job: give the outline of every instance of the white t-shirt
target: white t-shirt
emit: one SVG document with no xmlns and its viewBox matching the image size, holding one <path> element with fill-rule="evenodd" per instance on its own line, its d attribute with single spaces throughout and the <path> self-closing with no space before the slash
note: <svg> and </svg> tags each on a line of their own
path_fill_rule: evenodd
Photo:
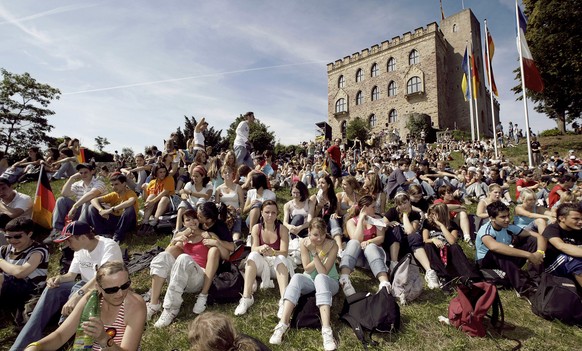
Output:
<svg viewBox="0 0 582 351">
<path fill-rule="evenodd" d="M 257 189 L 249 189 L 247 193 L 247 198 L 250 199 L 250 203 L 251 203 L 255 200 L 259 200 L 259 201 L 263 202 L 267 200 L 275 200 L 276 202 L 276 194 L 272 191 L 268 189 L 264 189 L 261 197 L 257 197 Z"/>
<path fill-rule="evenodd" d="M 245 146 L 249 136 L 249 127 L 247 121 L 241 121 L 237 127 L 236 130 L 236 136 L 233 145 L 233 147 L 240 146 Z"/>
<path fill-rule="evenodd" d="M 25 194 L 17 192 L 14 198 L 11 202 L 7 204 L 2 201 L 5 206 L 12 209 L 22 209 L 24 212 L 18 217 L 31 217 L 33 203 L 31 197 Z"/>
<path fill-rule="evenodd" d="M 90 252 L 84 248 L 75 252 L 69 271 L 72 273 L 80 274 L 83 281 L 87 282 L 95 277 L 96 269 L 108 261 L 122 261 L 123 259 L 120 247 L 114 240 L 105 237 L 97 236 L 99 242 L 95 249 Z"/>
<path fill-rule="evenodd" d="M 188 191 L 208 193 L 208 191 L 210 191 L 212 195 L 213 188 L 213 184 L 210 182 L 206 183 L 208 184 L 200 191 L 195 190 L 195 186 L 192 182 L 188 182 L 184 187 L 184 189 Z M 204 199 L 203 201 L 201 197 L 191 196 L 193 195 L 188 195 L 188 202 L 194 207 L 195 207 L 199 204 L 201 204 L 207 200 Z"/>
</svg>

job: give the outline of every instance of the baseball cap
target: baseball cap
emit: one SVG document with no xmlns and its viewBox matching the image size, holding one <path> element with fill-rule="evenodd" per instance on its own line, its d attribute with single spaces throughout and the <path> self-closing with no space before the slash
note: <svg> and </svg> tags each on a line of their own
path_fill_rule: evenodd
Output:
<svg viewBox="0 0 582 351">
<path fill-rule="evenodd" d="M 88 163 L 81 163 L 76 166 L 76 170 L 78 171 L 83 168 L 85 168 L 91 170 L 91 171 L 94 170 L 94 166 L 92 164 Z"/>
<path fill-rule="evenodd" d="M 90 225 L 84 222 L 78 221 L 74 221 L 65 226 L 60 236 L 53 240 L 55 243 L 59 243 L 63 242 L 73 235 L 83 235 L 91 233 L 93 230 Z"/>
</svg>

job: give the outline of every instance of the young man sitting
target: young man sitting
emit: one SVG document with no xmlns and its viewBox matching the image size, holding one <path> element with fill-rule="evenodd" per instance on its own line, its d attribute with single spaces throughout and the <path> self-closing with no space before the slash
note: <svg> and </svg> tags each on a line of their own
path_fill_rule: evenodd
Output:
<svg viewBox="0 0 582 351">
<path fill-rule="evenodd" d="M 535 280 L 539 279 L 546 247 L 546 241 L 540 234 L 523 229 L 515 225 L 510 224 L 509 208 L 499 200 L 487 205 L 487 211 L 490 221 L 481 227 L 477 233 L 476 246 L 476 260 L 480 268 L 500 269 L 505 272 L 512 286 L 517 292 L 519 296 L 530 297 L 534 292 Z M 521 268 L 528 260 L 529 277 L 521 272 Z"/>
<path fill-rule="evenodd" d="M 579 205 L 569 203 L 565 203 L 558 206 L 556 213 L 557 218 L 557 222 L 547 226 L 543 233 L 544 238 L 548 240 L 549 244 L 545 260 L 546 266 L 546 272 L 559 276 L 568 277 L 572 277 L 577 281 L 578 285 L 582 286 L 582 210 Z"/>
</svg>

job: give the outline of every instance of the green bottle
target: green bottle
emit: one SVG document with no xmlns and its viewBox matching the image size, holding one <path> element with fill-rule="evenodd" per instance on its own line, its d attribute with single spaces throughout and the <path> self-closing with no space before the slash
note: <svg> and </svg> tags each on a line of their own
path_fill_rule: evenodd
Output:
<svg viewBox="0 0 582 351">
<path fill-rule="evenodd" d="M 75 339 L 73 347 L 73 351 L 77 351 L 92 350 L 93 345 L 94 341 L 92 337 L 86 334 L 82 326 L 84 322 L 89 321 L 90 317 L 100 317 L 100 303 L 98 294 L 97 290 L 93 290 L 83 310 L 78 327 L 76 332 Z"/>
</svg>

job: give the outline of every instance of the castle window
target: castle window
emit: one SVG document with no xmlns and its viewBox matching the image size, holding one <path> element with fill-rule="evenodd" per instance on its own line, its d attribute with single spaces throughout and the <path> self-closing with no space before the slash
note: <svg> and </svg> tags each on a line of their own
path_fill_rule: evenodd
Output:
<svg viewBox="0 0 582 351">
<path fill-rule="evenodd" d="M 397 117 L 398 115 L 396 110 L 394 109 L 393 109 L 389 112 L 389 116 L 388 121 L 390 123 L 395 123 L 397 121 Z"/>
<path fill-rule="evenodd" d="M 369 118 L 369 124 L 371 128 L 375 127 L 377 122 L 376 116 L 373 113 Z"/>
<path fill-rule="evenodd" d="M 356 82 L 360 82 L 363 81 L 363 73 L 362 69 L 358 69 L 356 75 Z"/>
<path fill-rule="evenodd" d="M 363 95 L 362 91 L 358 91 L 358 93 L 356 95 L 356 105 L 361 105 L 363 102 Z"/>
<path fill-rule="evenodd" d="M 346 112 L 346 102 L 344 98 L 341 98 L 337 100 L 335 106 L 335 113 L 339 113 Z"/>
<path fill-rule="evenodd" d="M 419 77 L 417 76 L 415 76 L 408 80 L 407 85 L 407 94 L 411 94 L 420 92 L 421 90 L 421 81 Z"/>
<path fill-rule="evenodd" d="M 338 80 L 338 88 L 344 88 L 345 84 L 345 79 L 343 75 L 341 75 Z"/>
<path fill-rule="evenodd" d="M 395 60 L 392 56 L 388 61 L 387 66 L 387 70 L 388 72 L 392 72 L 395 71 Z"/>
<path fill-rule="evenodd" d="M 396 96 L 397 92 L 397 86 L 396 82 L 392 81 L 391 81 L 388 86 L 388 96 Z"/>
<path fill-rule="evenodd" d="M 340 129 L 342 137 L 342 138 L 346 138 L 347 134 L 347 123 L 346 121 L 342 121 L 340 125 Z"/>
<path fill-rule="evenodd" d="M 372 89 L 371 100 L 374 101 L 375 101 L 379 99 L 380 95 L 380 91 L 378 87 L 376 86 Z"/>
<path fill-rule="evenodd" d="M 453 24 L 452 31 L 454 32 L 458 32 L 458 28 L 457 24 Z"/>
<path fill-rule="evenodd" d="M 375 62 L 372 66 L 371 71 L 371 77 L 375 77 L 378 76 L 379 70 L 378 66 Z"/>
<path fill-rule="evenodd" d="M 409 65 L 418 64 L 419 62 L 419 54 L 417 50 L 412 50 L 409 55 Z"/>
</svg>

